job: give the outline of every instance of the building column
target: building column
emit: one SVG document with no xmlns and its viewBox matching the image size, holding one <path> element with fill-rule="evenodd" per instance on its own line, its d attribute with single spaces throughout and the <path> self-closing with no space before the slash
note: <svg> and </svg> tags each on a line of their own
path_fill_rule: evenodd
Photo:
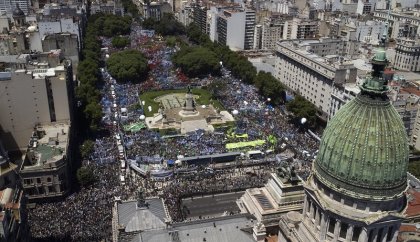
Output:
<svg viewBox="0 0 420 242">
<path fill-rule="evenodd" d="M 391 242 L 393 242 L 397 241 L 398 234 L 399 232 L 399 228 L 398 226 L 394 226 L 393 228 L 394 230 Z"/>
<path fill-rule="evenodd" d="M 336 241 L 337 241 L 339 236 L 341 225 L 341 221 L 338 219 L 336 219 L 336 221 L 334 229 L 334 233 L 333 240 Z"/>
<path fill-rule="evenodd" d="M 368 232 L 367 228 L 362 228 L 362 230 L 359 237 L 358 242 L 367 242 L 368 240 Z"/>
<path fill-rule="evenodd" d="M 372 231 L 372 241 L 377 241 L 377 238 L 379 229 L 377 228 L 373 228 Z"/>
<path fill-rule="evenodd" d="M 354 228 L 354 225 L 351 224 L 350 223 L 346 233 L 346 241 L 352 241 L 353 232 Z"/>
<path fill-rule="evenodd" d="M 315 227 L 316 227 L 320 226 L 321 214 L 320 216 L 321 211 L 318 207 L 317 210 L 317 211 L 315 219 Z"/>
<path fill-rule="evenodd" d="M 322 213 L 321 220 L 320 230 L 319 235 L 319 241 L 324 241 L 325 239 L 326 234 L 327 232 L 329 221 L 329 217 L 324 213 Z"/>
<path fill-rule="evenodd" d="M 304 202 L 304 210 L 303 208 L 304 214 L 303 215 L 305 216 L 308 210 L 308 204 L 309 206 L 308 198 L 306 198 Z"/>
<path fill-rule="evenodd" d="M 383 233 L 382 231 L 381 237 L 379 241 L 382 242 L 387 242 L 386 239 L 387 241 L 387 236 L 389 228 L 388 226 L 387 226 L 383 228 Z"/>
<path fill-rule="evenodd" d="M 312 219 L 314 211 L 314 204 L 315 203 L 311 202 L 309 216 L 310 219 Z"/>
</svg>

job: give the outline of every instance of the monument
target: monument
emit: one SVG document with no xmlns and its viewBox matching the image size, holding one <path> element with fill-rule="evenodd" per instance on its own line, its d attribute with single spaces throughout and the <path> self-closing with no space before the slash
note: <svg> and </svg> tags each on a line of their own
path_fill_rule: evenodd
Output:
<svg viewBox="0 0 420 242">
<path fill-rule="evenodd" d="M 192 89 L 189 85 L 186 93 L 181 93 L 178 91 L 158 96 L 153 99 L 154 102 L 159 104 L 158 112 L 151 117 L 146 117 L 145 119 L 147 127 L 151 129 L 168 130 L 172 132 L 179 132 L 182 134 L 193 132 L 196 130 L 204 130 L 207 132 L 213 132 L 214 128 L 213 126 L 235 121 L 233 117 L 228 111 L 218 111 L 212 104 L 200 105 L 197 104 L 196 100 L 200 101 L 202 96 L 192 93 Z M 203 93 L 203 90 L 197 90 L 197 93 Z"/>
<path fill-rule="evenodd" d="M 188 85 L 188 90 L 185 96 L 185 100 L 183 108 L 180 112 L 179 114 L 182 116 L 186 116 L 199 115 L 199 113 L 196 108 L 196 103 L 194 99 L 194 97 L 191 91 L 191 87 L 189 86 Z"/>
</svg>

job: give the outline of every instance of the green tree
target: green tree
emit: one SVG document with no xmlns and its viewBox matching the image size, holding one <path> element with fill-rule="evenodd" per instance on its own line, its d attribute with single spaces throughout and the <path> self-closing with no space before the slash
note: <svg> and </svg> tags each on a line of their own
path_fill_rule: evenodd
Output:
<svg viewBox="0 0 420 242">
<path fill-rule="evenodd" d="M 132 20 L 130 16 L 126 16 L 122 17 L 117 15 L 107 14 L 108 15 L 103 15 L 97 18 L 96 19 L 92 27 L 92 29 L 88 29 L 88 31 L 97 32 L 95 33 L 97 34 L 92 36 L 97 36 L 100 34 L 107 37 L 110 37 L 122 35 L 126 35 L 130 33 Z"/>
<path fill-rule="evenodd" d="M 310 102 L 308 101 L 303 97 L 299 95 L 296 95 L 294 99 L 286 104 L 287 109 L 293 113 L 295 117 L 296 121 L 302 119 L 300 118 L 305 118 L 307 119 L 309 124 L 311 125 L 315 125 L 316 121 L 317 110 L 315 106 Z"/>
<path fill-rule="evenodd" d="M 173 60 L 175 66 L 180 67 L 185 74 L 190 77 L 200 77 L 205 76 L 209 74 L 216 75 L 220 75 L 220 66 L 219 61 L 215 53 L 207 48 L 199 47 L 186 47 L 174 55 Z"/>
<path fill-rule="evenodd" d="M 165 41 L 167 46 L 171 47 L 175 47 L 178 40 L 177 39 L 175 36 L 170 36 L 168 37 L 167 37 Z"/>
<path fill-rule="evenodd" d="M 285 87 L 275 78 L 269 73 L 262 71 L 260 71 L 256 76 L 254 80 L 254 84 L 258 89 L 261 95 L 262 95 L 266 98 L 271 98 L 271 103 L 277 105 L 278 105 L 284 102 L 285 98 Z"/>
<path fill-rule="evenodd" d="M 95 145 L 94 141 L 90 140 L 85 140 L 82 145 L 81 144 L 79 148 L 82 158 L 87 159 L 89 156 L 94 150 L 94 145 Z"/>
<path fill-rule="evenodd" d="M 130 43 L 130 42 L 129 38 L 125 37 L 117 36 L 112 39 L 112 45 L 116 48 L 123 48 L 129 45 Z"/>
<path fill-rule="evenodd" d="M 89 120 L 90 120 L 90 124 L 89 126 L 93 132 L 98 130 L 98 125 L 102 118 L 102 108 L 98 102 L 91 101 L 90 100 L 86 106 L 85 105 L 84 113 L 88 121 Z"/>
<path fill-rule="evenodd" d="M 133 2 L 134 1 L 128 0 L 123 0 L 121 1 L 124 8 L 125 12 L 128 12 L 134 18 L 138 18 L 140 16 L 138 8 Z"/>
<path fill-rule="evenodd" d="M 417 161 L 413 161 L 409 162 L 408 166 L 408 170 L 411 174 L 420 179 L 420 162 L 418 159 Z"/>
<path fill-rule="evenodd" d="M 136 50 L 124 50 L 111 55 L 107 62 L 108 71 L 117 81 L 122 82 L 139 82 L 145 79 L 147 75 L 148 69 L 148 64 L 147 60 L 142 53 Z"/>
<path fill-rule="evenodd" d="M 187 36 L 190 40 L 190 41 L 195 43 L 196 44 L 200 44 L 200 38 L 202 34 L 199 28 L 196 24 L 192 23 L 187 27 L 186 32 L 187 32 Z"/>
<path fill-rule="evenodd" d="M 154 29 L 155 29 L 155 28 L 157 24 L 157 23 L 156 19 L 152 18 L 146 18 L 148 19 L 144 19 L 141 24 L 144 29 L 150 29 L 148 30 Z"/>
<path fill-rule="evenodd" d="M 159 34 L 164 35 L 162 36 L 175 35 L 181 35 L 185 34 L 185 29 L 183 25 L 178 21 L 175 18 L 173 14 L 169 13 L 164 13 L 159 21 L 154 18 L 148 18 L 142 21 L 141 25 L 146 29 L 153 29 Z"/>
<path fill-rule="evenodd" d="M 174 15 L 170 13 L 164 13 L 160 20 L 156 24 L 154 29 L 160 34 L 164 36 L 171 35 L 181 35 L 185 34 L 185 29 L 183 25 L 175 19 Z"/>
<path fill-rule="evenodd" d="M 221 98 L 221 92 L 226 89 L 226 82 L 221 80 L 216 80 L 212 82 L 205 88 L 211 93 L 211 95 L 216 98 Z"/>
<path fill-rule="evenodd" d="M 84 186 L 88 186 L 92 184 L 96 181 L 96 177 L 92 169 L 87 167 L 81 167 L 77 170 L 76 175 L 77 179 L 80 185 L 86 187 Z"/>
</svg>

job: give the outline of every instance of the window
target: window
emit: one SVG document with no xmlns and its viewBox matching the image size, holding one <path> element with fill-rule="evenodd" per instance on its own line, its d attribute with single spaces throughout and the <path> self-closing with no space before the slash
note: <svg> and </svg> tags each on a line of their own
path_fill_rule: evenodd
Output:
<svg viewBox="0 0 420 242">
<path fill-rule="evenodd" d="M 54 186 L 48 186 L 49 193 L 55 193 L 56 191 Z"/>
<path fill-rule="evenodd" d="M 328 230 L 328 232 L 334 234 L 334 232 L 336 221 L 334 218 L 330 218 Z"/>
<path fill-rule="evenodd" d="M 354 227 L 352 239 L 352 241 L 358 241 L 361 231 L 361 227 Z"/>
<path fill-rule="evenodd" d="M 41 183 L 41 178 L 37 178 L 37 183 Z"/>
<path fill-rule="evenodd" d="M 347 223 L 343 223 L 341 224 L 340 237 L 345 239 L 346 237 L 347 232 L 348 228 L 348 224 Z"/>
</svg>

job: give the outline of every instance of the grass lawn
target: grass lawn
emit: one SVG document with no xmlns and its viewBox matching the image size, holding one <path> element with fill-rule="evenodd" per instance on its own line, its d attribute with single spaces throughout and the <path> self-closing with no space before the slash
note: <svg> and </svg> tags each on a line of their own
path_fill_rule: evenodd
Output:
<svg viewBox="0 0 420 242">
<path fill-rule="evenodd" d="M 155 113 L 156 113 L 159 107 L 159 103 L 155 102 L 154 99 L 160 96 L 173 93 L 186 93 L 188 89 L 179 89 L 177 90 L 165 90 L 146 92 L 140 95 L 140 99 L 141 101 L 145 101 L 145 105 L 144 112 L 146 117 L 151 117 Z M 218 109 L 219 110 L 225 110 L 219 101 L 214 99 L 212 100 L 212 96 L 207 90 L 203 89 L 192 89 L 192 93 L 199 96 L 199 97 L 196 101 L 198 106 L 199 105 L 207 105 L 212 104 L 214 108 Z M 147 106 L 151 106 L 152 108 L 152 112 L 148 112 Z"/>
</svg>

